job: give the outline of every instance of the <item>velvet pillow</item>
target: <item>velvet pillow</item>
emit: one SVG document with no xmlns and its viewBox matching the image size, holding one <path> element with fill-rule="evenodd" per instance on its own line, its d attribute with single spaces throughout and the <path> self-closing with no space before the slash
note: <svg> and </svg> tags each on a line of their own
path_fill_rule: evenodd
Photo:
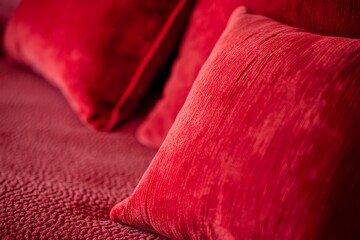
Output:
<svg viewBox="0 0 360 240">
<path fill-rule="evenodd" d="M 137 132 L 137 137 L 139 141 L 145 145 L 156 148 L 160 146 L 183 104 L 200 68 L 208 56 L 214 45 L 221 33 L 233 9 L 242 4 L 249 6 L 253 12 L 264 14 L 288 24 L 290 24 L 310 30 L 316 33 L 354 37 L 360 38 L 360 1 L 346 0 L 273 0 L 268 1 L 262 0 L 215 0 L 211 1 L 203 0 L 199 0 L 195 8 L 191 17 L 189 26 L 182 44 L 180 54 L 174 66 L 170 77 L 164 90 L 163 97 L 149 114 L 146 120 L 140 127 Z"/>
<path fill-rule="evenodd" d="M 226 29 L 199 74 L 180 113 L 163 144 L 131 196 L 114 207 L 110 213 L 113 219 L 175 239 L 360 239 L 360 124 L 360 40 L 320 36 L 284 25 L 262 16 L 245 13 L 245 8 L 239 8 L 233 14 Z"/>
<path fill-rule="evenodd" d="M 225 27 L 227 21 L 231 13 L 243 0 L 214 0 L 210 1 L 204 0 L 198 0 L 195 6 L 190 19 L 189 26 L 185 34 L 180 50 L 179 56 L 173 66 L 170 78 L 168 79 L 164 89 L 163 96 L 158 102 L 138 129 L 136 135 L 139 142 L 148 147 L 158 148 L 162 143 L 174 121 L 185 100 L 200 69 Z"/>
<path fill-rule="evenodd" d="M 8 25 L 6 30 L 4 44 L 8 55 L 17 62 L 27 65 L 60 88 L 82 121 L 97 129 L 104 130 L 111 130 L 115 125 L 128 117 L 133 111 L 152 80 L 167 60 L 179 40 L 191 4 L 191 0 L 181 0 L 159 1 L 149 0 L 143 1 L 125 0 L 121 1 L 111 0 L 100 1 L 96 0 L 85 1 L 77 0 L 66 1 L 60 0 L 23 0 Z"/>
</svg>

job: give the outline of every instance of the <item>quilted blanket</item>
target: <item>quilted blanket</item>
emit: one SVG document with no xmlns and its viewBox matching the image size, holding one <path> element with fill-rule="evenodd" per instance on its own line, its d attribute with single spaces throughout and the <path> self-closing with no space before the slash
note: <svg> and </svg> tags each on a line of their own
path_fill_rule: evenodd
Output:
<svg viewBox="0 0 360 240">
<path fill-rule="evenodd" d="M 156 152 L 137 143 L 133 133 L 141 118 L 136 118 L 113 133 L 101 133 L 86 128 L 78 120 L 58 90 L 39 77 L 10 65 L 0 59 L 0 239 L 75 239 L 163 239 L 162 237 L 111 221 L 109 215 L 111 207 L 131 193 Z"/>
</svg>

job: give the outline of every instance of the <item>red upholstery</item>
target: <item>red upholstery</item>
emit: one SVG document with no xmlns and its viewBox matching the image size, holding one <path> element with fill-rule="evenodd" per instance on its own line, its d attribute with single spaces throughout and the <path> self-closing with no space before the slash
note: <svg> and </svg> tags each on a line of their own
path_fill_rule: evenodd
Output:
<svg viewBox="0 0 360 240">
<path fill-rule="evenodd" d="M 83 122 L 97 129 L 104 130 L 112 130 L 116 124 L 125 120 L 131 115 L 152 81 L 165 64 L 178 43 L 191 6 L 191 0 L 155 1 L 151 0 L 141 1 L 127 0 L 123 1 L 109 0 L 90 0 L 85 2 L 81 0 L 64 1 L 60 0 L 23 0 L 15 12 L 8 25 L 5 34 L 4 45 L 8 55 L 17 62 L 27 65 L 60 88 L 72 107 Z"/>
<path fill-rule="evenodd" d="M 110 208 L 120 199 L 124 198 L 130 194 L 156 152 L 139 145 L 134 137 L 134 131 L 140 120 L 135 119 L 112 134 L 91 131 L 82 125 L 71 110 L 59 91 L 40 78 L 10 66 L 0 59 L 0 239 L 154 239 L 163 239 L 162 237 L 111 221 L 109 217 Z"/>
<path fill-rule="evenodd" d="M 166 239 L 162 236 L 135 228 L 144 229 L 177 239 L 344 239 L 360 239 L 360 132 L 359 39 L 332 38 L 319 36 L 285 26 L 260 16 L 236 13 L 207 62 L 203 66 L 224 28 L 230 14 L 235 7 L 246 1 L 253 11 L 324 34 L 354 36 L 359 34 L 359 1 L 350 0 L 199 0 L 162 101 L 157 105 L 163 115 L 148 125 L 144 135 L 138 130 L 138 136 L 145 144 L 156 147 L 161 144 L 192 87 L 191 92 L 168 137 L 156 156 L 155 151 L 142 146 L 134 139 L 134 133 L 143 118 L 142 113 L 112 133 L 94 132 L 83 126 L 60 93 L 41 78 L 0 60 L 0 239 Z M 113 59 L 115 46 L 130 52 L 143 52 L 148 38 L 143 36 L 136 37 L 138 16 L 148 18 L 150 13 L 144 9 L 152 3 L 165 8 L 178 1 L 89 0 L 86 8 L 77 7 L 79 15 L 71 15 L 85 25 L 66 26 L 74 32 L 66 37 L 78 36 L 81 48 L 91 49 L 90 54 L 104 71 L 75 62 L 78 55 L 60 51 L 63 57 L 71 62 L 64 71 L 81 69 L 91 87 L 81 92 L 64 83 L 51 72 L 58 61 L 45 55 L 52 51 L 30 38 L 19 37 L 24 47 L 16 41 L 7 40 L 22 62 L 27 56 L 35 56 L 41 73 L 58 86 L 70 102 L 80 99 L 90 105 L 75 113 L 90 113 L 81 119 L 100 129 L 109 130 L 129 115 L 146 89 L 144 79 L 151 80 L 179 38 L 178 26 L 173 29 L 177 32 L 153 43 L 165 51 L 148 52 L 132 83 L 144 83 L 132 85 L 130 94 L 114 105 L 112 91 L 119 91 L 118 86 L 99 87 L 110 79 L 102 78 L 107 68 L 132 71 L 128 64 L 139 59 L 125 53 L 123 66 Z M 53 6 L 53 11 L 42 12 L 42 7 L 31 9 L 36 5 L 28 5 L 30 21 L 45 19 L 36 23 L 55 34 L 64 33 L 50 24 L 64 24 L 58 12 L 74 10 L 69 6 L 86 4 L 82 1 L 36 0 L 22 0 L 23 4 L 36 3 Z M 112 28 L 119 30 L 117 18 L 125 18 L 127 30 L 135 32 L 129 44 L 117 45 L 102 34 Z M 18 0 L 0 0 L 0 29 L 16 4 Z M 132 9 L 142 8 L 141 14 L 117 15 L 123 8 L 116 9 L 108 6 L 126 4 Z M 170 30 L 165 12 L 152 16 L 165 24 L 164 31 Z M 120 201 L 110 215 L 124 223 L 116 223 L 109 219 L 110 208 Z M 94 45 L 80 42 L 90 35 Z M 97 99 L 98 90 L 105 94 L 103 99 Z M 147 104 L 145 99 L 138 111 L 143 111 Z M 159 32 L 148 31 L 150 38 Z M 115 38 L 125 39 L 116 31 Z M 101 1 L 103 8 L 93 7 Z M 112 116 L 100 117 L 104 111 Z M 192 83 L 201 71 L 193 88 Z M 135 192 L 130 196 L 141 177 Z"/>
<path fill-rule="evenodd" d="M 354 0 L 265 0 L 244 0 L 245 4 L 254 12 L 265 15 L 281 22 L 308 30 L 308 31 L 324 35 L 339 36 L 354 38 L 360 38 L 360 12 L 360 1 Z"/>
<path fill-rule="evenodd" d="M 137 137 L 144 145 L 156 148 L 160 146 L 166 136 L 185 100 L 197 75 L 200 68 L 208 56 L 219 36 L 224 28 L 230 14 L 235 7 L 243 4 L 251 8 L 254 13 L 261 13 L 285 23 L 303 28 L 316 33 L 339 36 L 356 37 L 360 38 L 360 1 L 356 0 L 240 0 L 215 0 L 211 1 L 203 0 L 199 0 L 197 5 L 194 10 L 180 52 L 179 57 L 173 69 L 164 91 L 162 98 L 138 130 Z"/>
<path fill-rule="evenodd" d="M 144 122 L 142 123 L 137 132 L 137 139 L 144 145 L 149 147 L 158 148 L 162 143 L 174 121 L 186 98 L 199 71 L 222 32 L 231 13 L 243 1 L 239 0 L 215 0 L 211 1 L 205 0 L 199 0 L 193 10 L 189 25 L 180 49 L 179 57 L 174 64 L 170 77 L 167 81 L 164 90 L 163 97 L 156 105 Z"/>
<path fill-rule="evenodd" d="M 233 13 L 226 29 L 199 74 L 180 113 L 163 144 L 131 196 L 113 208 L 111 217 L 128 224 L 159 233 L 174 239 L 360 239 L 360 124 L 360 40 L 320 36 L 287 26 L 259 15 L 246 14 L 243 7 Z"/>
</svg>

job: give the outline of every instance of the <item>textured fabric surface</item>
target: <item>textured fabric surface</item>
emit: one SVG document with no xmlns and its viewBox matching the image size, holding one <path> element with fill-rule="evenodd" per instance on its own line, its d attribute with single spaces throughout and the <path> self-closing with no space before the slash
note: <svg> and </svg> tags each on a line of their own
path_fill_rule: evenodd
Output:
<svg viewBox="0 0 360 240">
<path fill-rule="evenodd" d="M 208 56 L 214 45 L 221 33 L 232 11 L 236 6 L 243 5 L 249 6 L 253 12 L 263 14 L 288 24 L 304 28 L 315 33 L 344 36 L 356 37 L 360 38 L 360 1 L 348 0 L 246 0 L 215 0 L 211 1 L 203 0 L 199 0 L 192 14 L 189 26 L 182 44 L 180 53 L 164 91 L 163 97 L 155 107 L 141 126 L 137 132 L 137 137 L 141 143 L 148 146 L 155 147 L 159 147 L 165 138 L 168 131 L 172 125 L 186 98 L 197 75 L 200 68 Z"/>
<path fill-rule="evenodd" d="M 9 56 L 18 62 L 27 65 L 60 88 L 77 114 L 83 122 L 97 129 L 104 130 L 110 130 L 119 122 L 125 119 L 131 114 L 151 82 L 177 45 L 191 7 L 191 0 L 156 1 L 152 0 L 141 1 L 125 0 L 121 1 L 111 0 L 100 1 L 96 0 L 87 1 L 85 6 L 82 0 L 65 1 L 59 0 L 24 0 L 16 10 L 6 29 L 4 43 L 5 49 Z"/>
<path fill-rule="evenodd" d="M 181 111 L 167 137 L 131 196 L 114 207 L 110 216 L 125 223 L 160 233 L 174 239 L 360 239 L 360 233 L 360 113 L 360 40 L 320 36 L 289 27 L 259 15 L 245 14 L 245 8 L 239 8 L 233 14 L 226 29 L 199 74 Z"/>
<path fill-rule="evenodd" d="M 235 8 L 240 5 L 241 0 L 215 0 L 211 1 L 203 0 L 199 0 L 193 10 L 190 20 L 189 26 L 183 40 L 180 50 L 179 56 L 175 63 L 170 77 L 166 83 L 162 99 L 158 102 L 145 121 L 141 125 L 137 131 L 137 139 L 144 145 L 149 147 L 158 148 L 162 143 L 167 134 L 184 102 L 201 67 L 224 29 L 230 15 Z"/>
<path fill-rule="evenodd" d="M 16 69 L 0 60 L 0 239 L 164 239 L 162 237 L 111 221 L 109 217 L 110 208 L 120 199 L 124 198 L 130 194 L 155 153 L 137 143 L 133 133 L 140 120 L 135 120 L 111 134 L 100 133 L 89 130 L 80 123 L 63 98 L 58 90 L 49 85 L 43 79 Z"/>
<path fill-rule="evenodd" d="M 360 38 L 360 1 L 354 0 L 244 0 L 244 3 L 254 12 L 268 16 L 284 23 L 299 27 L 318 34 L 336 36 L 355 38 Z"/>
</svg>

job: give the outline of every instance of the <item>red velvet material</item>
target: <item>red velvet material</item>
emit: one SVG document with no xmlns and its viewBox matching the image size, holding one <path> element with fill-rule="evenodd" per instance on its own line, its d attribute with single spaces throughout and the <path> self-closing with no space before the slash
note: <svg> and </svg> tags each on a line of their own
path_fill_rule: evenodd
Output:
<svg viewBox="0 0 360 240">
<path fill-rule="evenodd" d="M 108 0 L 102 1 L 95 0 L 85 1 L 75 0 L 71 1 L 53 0 L 24 0 L 16 11 L 7 28 L 5 38 L 5 48 L 9 56 L 18 62 L 28 65 L 60 88 L 82 121 L 97 129 L 104 130 L 110 130 L 119 122 L 123 121 L 131 114 L 154 77 L 165 63 L 176 46 L 184 25 L 191 5 L 189 0 L 153 1 Z"/>
<path fill-rule="evenodd" d="M 265 0 L 244 0 L 244 3 L 255 13 L 262 14 L 287 24 L 299 27 L 318 34 L 336 36 L 340 36 L 352 38 L 360 38 L 360 1 L 354 0 Z"/>
<path fill-rule="evenodd" d="M 249 6 L 253 12 L 263 14 L 288 24 L 304 28 L 315 33 L 353 37 L 360 37 L 360 1 L 348 0 L 267 0 L 215 0 L 213 1 L 199 0 L 193 12 L 188 29 L 181 47 L 180 53 L 164 91 L 163 97 L 155 107 L 146 120 L 139 128 L 137 134 L 138 140 L 145 145 L 156 148 L 160 146 L 173 123 L 186 98 L 197 75 L 200 68 L 208 56 L 214 45 L 221 33 L 233 9 L 242 4 Z"/>
<path fill-rule="evenodd" d="M 193 11 L 187 31 L 182 44 L 179 56 L 175 63 L 170 77 L 165 86 L 163 98 L 157 104 L 144 122 L 139 128 L 136 134 L 138 141 L 149 147 L 158 148 L 162 143 L 184 102 L 188 93 L 192 86 L 193 82 L 205 60 L 209 55 L 213 47 L 221 34 L 232 11 L 240 4 L 241 0 L 215 0 L 213 1 L 199 0 Z"/>
<path fill-rule="evenodd" d="M 233 14 L 226 29 L 199 74 L 181 111 L 162 146 L 140 181 L 133 194 L 112 209 L 111 217 L 125 223 L 162 234 L 173 239 L 360 239 L 360 125 L 360 40 L 320 36 L 284 25 L 259 15 L 246 14 L 244 8 L 239 8 Z"/>
</svg>

